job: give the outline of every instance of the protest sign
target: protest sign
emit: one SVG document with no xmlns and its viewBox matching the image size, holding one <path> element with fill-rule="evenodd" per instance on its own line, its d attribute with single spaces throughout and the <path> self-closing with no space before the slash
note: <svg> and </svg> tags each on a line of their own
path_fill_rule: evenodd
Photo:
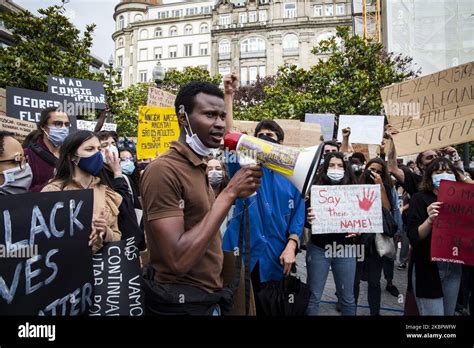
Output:
<svg viewBox="0 0 474 348">
<path fill-rule="evenodd" d="M 6 114 L 6 90 L 2 88 L 0 88 L 0 114 L 1 116 L 5 116 Z"/>
<path fill-rule="evenodd" d="M 77 103 L 86 104 L 91 104 L 91 109 L 105 109 L 106 105 L 106 97 L 103 83 L 96 81 L 66 77 L 47 76 L 48 88 L 49 93 L 73 98 Z"/>
<path fill-rule="evenodd" d="M 435 217 L 432 229 L 431 250 L 431 261 L 438 261 L 458 263 L 474 266 L 474 185 L 457 182 L 442 180 L 438 194 L 437 201 L 442 202 L 441 208 L 437 217 Z"/>
<path fill-rule="evenodd" d="M 14 136 L 19 142 L 23 142 L 27 135 L 31 132 L 37 129 L 36 124 L 32 122 L 22 121 L 18 119 L 12 118 L 13 117 L 0 116 L 0 130 L 4 131 L 13 132 Z"/>
<path fill-rule="evenodd" d="M 384 130 L 384 116 L 366 115 L 340 115 L 337 140 L 342 142 L 342 129 L 349 127 L 351 128 L 351 132 L 350 139 L 351 143 L 366 144 L 379 144 L 382 142 Z"/>
<path fill-rule="evenodd" d="M 97 122 L 95 121 L 77 120 L 77 129 L 81 130 L 85 130 L 94 131 L 95 128 L 97 124 Z M 117 125 L 112 123 L 104 123 L 102 127 L 101 131 L 112 131 L 116 132 L 117 128 Z"/>
<path fill-rule="evenodd" d="M 176 98 L 176 96 L 170 93 L 158 88 L 154 87 L 149 87 L 148 92 L 147 106 L 166 107 L 164 108 L 170 107 L 174 107 L 174 103 Z"/>
<path fill-rule="evenodd" d="M 140 316 L 144 314 L 144 300 L 140 283 L 141 271 L 139 257 L 139 251 L 135 243 L 135 238 L 133 237 L 116 242 L 108 243 L 97 253 L 93 257 L 94 281 L 94 301 L 89 313 L 92 316 Z"/>
<path fill-rule="evenodd" d="M 305 114 L 305 123 L 316 123 L 321 125 L 321 133 L 324 137 L 324 141 L 328 141 L 333 139 L 334 130 L 335 124 L 335 114 Z"/>
<path fill-rule="evenodd" d="M 342 185 L 320 186 L 316 185 L 311 187 L 311 206 L 316 216 L 312 226 L 312 234 L 338 233 L 383 233 L 381 196 L 380 185 Z"/>
<path fill-rule="evenodd" d="M 397 150 L 397 155 L 402 156 L 466 142 L 474 141 L 474 61 L 455 67 L 386 87 L 380 91 L 389 122 L 401 132 L 392 136 Z"/>
<path fill-rule="evenodd" d="M 180 134 L 178 121 L 174 108 L 167 108 L 142 106 L 139 108 L 138 127 L 137 154 L 138 160 L 151 158 L 155 158 L 157 155 L 162 154 L 168 150 L 172 141 L 177 140 Z"/>
<path fill-rule="evenodd" d="M 72 98 L 31 90 L 12 87 L 6 87 L 7 108 L 7 116 L 19 119 L 23 121 L 35 122 L 39 122 L 41 115 L 41 111 L 46 108 L 53 107 L 60 107 L 61 111 L 65 112 L 70 116 L 76 115 L 76 106 L 74 101 Z"/>
<path fill-rule="evenodd" d="M 0 196 L 0 257 L 0 314 L 5 315 L 50 315 L 57 316 L 87 314 L 92 301 L 93 292 L 92 251 L 88 244 L 91 227 L 93 203 L 93 190 L 76 190 L 72 191 L 21 194 L 17 195 Z"/>
<path fill-rule="evenodd" d="M 255 129 L 258 123 L 258 122 L 254 121 L 234 120 L 233 119 L 233 123 L 232 127 L 231 132 L 238 132 L 253 136 L 254 136 Z"/>
</svg>

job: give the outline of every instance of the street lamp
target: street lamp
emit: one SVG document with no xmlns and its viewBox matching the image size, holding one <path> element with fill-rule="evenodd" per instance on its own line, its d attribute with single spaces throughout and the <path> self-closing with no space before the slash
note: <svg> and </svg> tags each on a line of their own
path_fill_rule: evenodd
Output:
<svg viewBox="0 0 474 348">
<path fill-rule="evenodd" d="M 153 69 L 152 73 L 153 79 L 157 87 L 160 88 L 165 77 L 165 73 L 164 69 L 161 64 L 160 60 L 159 59 L 156 65 Z"/>
<path fill-rule="evenodd" d="M 112 90 L 112 73 L 114 58 L 113 60 L 113 55 L 111 55 L 108 61 L 109 65 L 109 85 Z"/>
</svg>

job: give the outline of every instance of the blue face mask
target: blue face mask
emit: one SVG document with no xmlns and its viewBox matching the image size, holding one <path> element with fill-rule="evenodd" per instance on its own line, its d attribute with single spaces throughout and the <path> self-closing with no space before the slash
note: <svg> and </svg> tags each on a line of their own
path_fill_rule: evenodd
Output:
<svg viewBox="0 0 474 348">
<path fill-rule="evenodd" d="M 440 185 L 441 180 L 454 181 L 456 181 L 456 178 L 454 174 L 444 173 L 439 173 L 441 174 L 436 174 L 432 175 L 432 181 L 435 188 L 437 189 L 441 186 Z"/>
<path fill-rule="evenodd" d="M 80 157 L 80 158 L 77 164 L 79 168 L 90 174 L 94 176 L 98 175 L 102 169 L 104 165 L 104 163 L 102 155 L 100 151 L 99 151 L 94 154 L 94 155 L 87 157 Z"/>
<path fill-rule="evenodd" d="M 48 126 L 49 130 L 47 134 L 48 139 L 50 140 L 53 145 L 53 146 L 58 147 L 62 145 L 65 139 L 69 134 L 69 129 L 67 128 L 60 128 Z"/>
<path fill-rule="evenodd" d="M 131 175 L 134 171 L 135 170 L 135 166 L 133 162 L 129 160 L 125 160 L 120 163 L 122 170 L 123 173 L 127 175 Z"/>
</svg>

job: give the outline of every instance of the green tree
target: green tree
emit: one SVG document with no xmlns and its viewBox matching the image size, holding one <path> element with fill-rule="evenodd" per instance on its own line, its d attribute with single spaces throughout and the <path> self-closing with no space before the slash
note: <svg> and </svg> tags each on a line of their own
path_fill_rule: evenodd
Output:
<svg viewBox="0 0 474 348">
<path fill-rule="evenodd" d="M 2 67 L 0 71 L 0 87 L 12 86 L 42 91 L 47 91 L 47 75 L 92 79 L 95 75 L 89 72 L 89 67 L 92 60 L 90 56 L 90 49 L 93 41 L 92 34 L 96 25 L 87 25 L 83 34 L 74 26 L 64 14 L 64 9 L 59 6 L 52 6 L 45 9 L 38 10 L 40 16 L 34 16 L 31 12 L 27 11 L 16 13 L 1 13 L 0 17 L 4 22 L 5 27 L 13 33 L 13 44 L 8 47 L 0 48 L 0 60 Z"/>
<path fill-rule="evenodd" d="M 307 70 L 291 65 L 281 67 L 277 74 L 275 84 L 264 88 L 266 97 L 264 102 L 254 107 L 244 109 L 241 116 L 248 119 L 279 118 L 299 119 L 303 121 L 305 113 L 321 113 L 379 115 L 382 111 L 382 103 L 380 91 L 385 86 L 415 77 L 419 73 L 411 69 L 412 58 L 387 53 L 381 43 L 366 42 L 360 36 L 351 35 L 348 27 L 338 27 L 336 35 L 327 40 L 323 40 L 312 50 L 312 54 L 323 55 L 325 59 L 319 59 L 318 63 Z"/>
<path fill-rule="evenodd" d="M 186 67 L 183 71 L 173 70 L 167 72 L 164 79 L 163 83 L 162 88 L 170 93 L 177 94 L 180 88 L 184 85 L 192 81 L 198 80 L 201 81 L 207 81 L 212 83 L 216 85 L 220 85 L 222 81 L 222 76 L 219 74 L 213 76 L 212 77 L 208 71 L 199 67 Z"/>
</svg>

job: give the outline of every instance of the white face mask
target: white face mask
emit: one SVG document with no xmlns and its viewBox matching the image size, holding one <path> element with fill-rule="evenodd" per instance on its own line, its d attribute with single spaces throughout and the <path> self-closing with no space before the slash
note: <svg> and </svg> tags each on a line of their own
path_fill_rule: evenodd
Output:
<svg viewBox="0 0 474 348">
<path fill-rule="evenodd" d="M 26 193 L 30 187 L 32 182 L 33 175 L 32 174 L 31 168 L 27 163 L 24 169 L 18 167 L 3 171 L 4 183 L 0 187 L 0 194 L 19 194 Z"/>
<path fill-rule="evenodd" d="M 187 129 L 185 127 L 186 137 L 186 142 L 195 153 L 202 156 L 208 156 L 212 154 L 214 150 L 210 148 L 205 146 L 199 138 L 192 130 L 188 116 L 188 115 L 185 111 L 185 115 L 188 122 L 189 128 L 189 134 Z"/>
<path fill-rule="evenodd" d="M 331 181 L 336 183 L 341 181 L 343 179 L 345 171 L 342 169 L 329 168 L 327 172 L 327 175 Z"/>
<path fill-rule="evenodd" d="M 439 173 L 441 174 L 436 174 L 432 175 L 432 182 L 436 189 L 439 189 L 441 181 L 442 180 L 452 181 L 456 181 L 456 178 L 454 174 L 446 173 Z"/>
<path fill-rule="evenodd" d="M 111 154 L 115 155 L 116 160 L 118 157 L 119 159 L 119 155 L 117 147 L 113 145 L 109 145 L 107 148 L 108 152 Z M 103 160 L 107 165 L 106 155 L 105 151 L 103 152 L 102 153 Z"/>
</svg>

